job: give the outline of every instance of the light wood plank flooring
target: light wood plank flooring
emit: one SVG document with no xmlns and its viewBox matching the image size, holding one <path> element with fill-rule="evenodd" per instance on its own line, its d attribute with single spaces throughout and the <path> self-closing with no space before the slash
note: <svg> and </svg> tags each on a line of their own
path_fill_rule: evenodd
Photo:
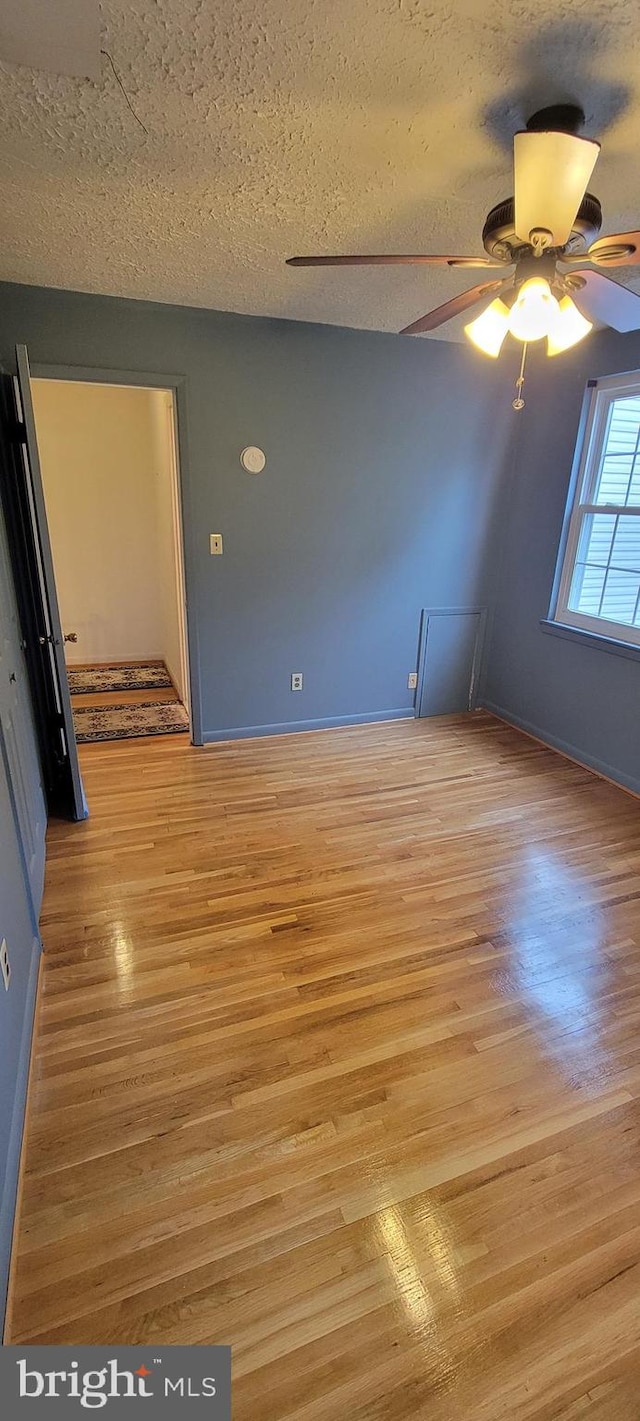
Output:
<svg viewBox="0 0 640 1421">
<path fill-rule="evenodd" d="M 638 801 L 483 714 L 194 748 L 181 737 L 85 747 L 81 755 L 92 818 L 85 825 L 52 825 L 43 929 L 47 952 L 26 1165 L 11 1341 L 232 1343 L 235 1421 L 638 1421 L 640 1409 L 640 808 Z"/>
<path fill-rule="evenodd" d="M 72 708 L 103 708 L 118 705 L 128 705 L 145 704 L 150 701 L 166 703 L 176 703 L 179 699 L 176 688 L 172 687 L 157 687 L 152 690 L 137 690 L 76 693 L 71 696 Z"/>
</svg>

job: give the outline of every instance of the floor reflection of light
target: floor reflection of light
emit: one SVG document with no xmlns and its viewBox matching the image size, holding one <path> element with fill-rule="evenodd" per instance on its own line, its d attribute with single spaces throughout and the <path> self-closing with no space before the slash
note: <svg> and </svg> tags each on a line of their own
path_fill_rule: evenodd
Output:
<svg viewBox="0 0 640 1421">
<path fill-rule="evenodd" d="M 522 866 L 514 894 L 509 925 L 513 938 L 513 953 L 510 973 L 523 1000 L 538 1009 L 548 1021 L 565 1030 L 563 1054 L 567 1053 L 566 1065 L 575 1067 L 581 1059 L 593 1067 L 601 1055 L 600 1028 L 602 1024 L 597 1011 L 602 985 L 600 970 L 608 962 L 603 952 L 602 922 L 596 906 L 584 900 L 584 881 L 565 862 L 531 845 Z M 561 922 L 565 903 L 570 920 L 565 931 Z"/>
<path fill-rule="evenodd" d="M 445 1296 L 443 1302 L 450 1301 L 453 1293 L 456 1313 L 459 1311 L 459 1292 L 452 1245 L 437 1218 L 435 1209 L 425 1195 L 419 1202 L 420 1215 L 415 1224 L 416 1239 L 424 1254 L 424 1265 L 422 1270 L 399 1206 L 390 1206 L 380 1211 L 375 1220 L 380 1241 L 403 1308 L 413 1331 L 423 1337 L 428 1344 L 428 1362 L 425 1369 L 438 1389 L 445 1384 L 450 1385 L 456 1374 L 456 1366 L 442 1335 L 443 1327 L 439 1325 L 437 1301 L 423 1276 L 424 1271 L 432 1269 Z"/>
<path fill-rule="evenodd" d="M 113 942 L 114 961 L 118 980 L 123 985 L 128 985 L 134 969 L 133 946 L 122 924 L 117 923 L 114 925 Z"/>
<path fill-rule="evenodd" d="M 459 1287 L 455 1261 L 455 1246 L 452 1238 L 442 1223 L 437 1208 L 428 1195 L 423 1195 L 419 1203 L 416 1218 L 416 1227 L 425 1237 L 431 1262 L 444 1292 L 457 1298 L 459 1293 Z"/>
<path fill-rule="evenodd" d="M 387 1258 L 400 1298 L 412 1324 L 420 1330 L 432 1324 L 435 1310 L 432 1298 L 422 1278 L 411 1248 L 400 1210 L 396 1207 L 389 1207 L 379 1214 L 376 1221 L 381 1235 Z"/>
<path fill-rule="evenodd" d="M 457 1301 L 459 1297 L 459 1286 L 454 1242 L 438 1218 L 437 1210 L 427 1194 L 412 1201 L 413 1225 L 417 1248 L 413 1245 L 399 1205 L 393 1206 L 381 1211 L 377 1220 L 391 1267 L 412 1318 L 421 1323 L 434 1314 L 434 1299 L 423 1276 L 425 1267 L 421 1268 L 416 1254 L 417 1250 L 423 1255 L 426 1267 L 435 1275 L 442 1294 Z"/>
</svg>

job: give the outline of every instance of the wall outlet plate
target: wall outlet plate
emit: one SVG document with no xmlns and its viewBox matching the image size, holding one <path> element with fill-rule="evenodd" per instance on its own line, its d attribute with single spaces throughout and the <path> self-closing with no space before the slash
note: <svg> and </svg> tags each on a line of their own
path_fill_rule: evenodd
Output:
<svg viewBox="0 0 640 1421">
<path fill-rule="evenodd" d="M 415 690 L 417 687 L 417 672 L 413 672 L 408 674 L 407 686 L 409 690 Z"/>
<path fill-rule="evenodd" d="M 303 691 L 303 673 L 291 673 L 291 691 Z"/>
<path fill-rule="evenodd" d="M 7 942 L 3 938 L 0 948 L 0 968 L 6 992 L 9 990 L 10 979 L 11 975 L 11 968 L 9 960 Z"/>
</svg>

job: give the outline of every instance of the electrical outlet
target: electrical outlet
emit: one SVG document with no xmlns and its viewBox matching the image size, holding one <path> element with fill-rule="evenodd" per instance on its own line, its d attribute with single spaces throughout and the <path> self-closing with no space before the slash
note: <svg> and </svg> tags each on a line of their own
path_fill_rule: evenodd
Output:
<svg viewBox="0 0 640 1421">
<path fill-rule="evenodd" d="M 291 691 L 303 691 L 303 673 L 291 673 Z"/>
<path fill-rule="evenodd" d="M 0 948 L 0 968 L 6 992 L 9 990 L 11 970 L 8 953 L 7 942 L 3 938 Z"/>
<path fill-rule="evenodd" d="M 408 676 L 407 686 L 409 690 L 415 690 L 417 687 L 417 672 L 411 672 Z"/>
</svg>

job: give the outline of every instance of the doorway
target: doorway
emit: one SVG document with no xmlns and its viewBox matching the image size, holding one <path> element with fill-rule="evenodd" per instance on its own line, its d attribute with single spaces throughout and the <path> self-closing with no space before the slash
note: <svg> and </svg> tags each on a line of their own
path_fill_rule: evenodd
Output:
<svg viewBox="0 0 640 1421">
<path fill-rule="evenodd" d="M 175 391 L 170 388 L 47 375 L 32 375 L 32 394 L 43 487 L 77 741 L 107 741 L 190 732 L 191 721 Z"/>
</svg>

